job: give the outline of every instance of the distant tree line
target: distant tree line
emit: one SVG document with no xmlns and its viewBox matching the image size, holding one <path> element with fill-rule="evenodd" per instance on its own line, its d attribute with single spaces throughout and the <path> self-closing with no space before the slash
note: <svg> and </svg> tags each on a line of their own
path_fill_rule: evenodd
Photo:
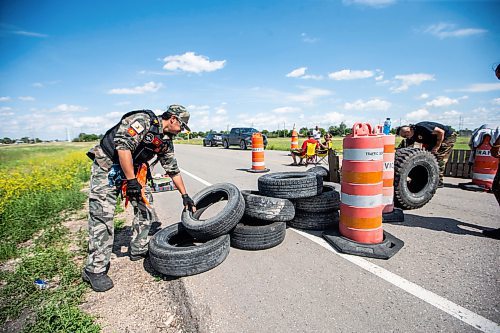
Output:
<svg viewBox="0 0 500 333">
<path fill-rule="evenodd" d="M 80 133 L 77 138 L 75 138 L 71 141 L 76 142 L 89 142 L 96 141 L 100 140 L 103 136 L 103 134 L 95 135 L 97 134 L 92 134 Z"/>
</svg>

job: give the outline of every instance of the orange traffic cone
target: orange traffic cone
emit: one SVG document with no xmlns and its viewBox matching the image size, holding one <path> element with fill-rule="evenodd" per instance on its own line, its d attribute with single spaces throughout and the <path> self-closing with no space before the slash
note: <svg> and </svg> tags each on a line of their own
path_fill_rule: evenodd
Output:
<svg viewBox="0 0 500 333">
<path fill-rule="evenodd" d="M 299 148 L 298 139 L 298 134 L 294 127 L 292 131 L 291 141 L 291 144 L 290 149 L 292 150 L 297 149 Z"/>
<path fill-rule="evenodd" d="M 248 172 L 259 173 L 267 172 L 270 170 L 265 168 L 264 153 L 264 147 L 263 138 L 261 133 L 257 132 L 258 133 L 253 133 L 252 138 L 252 168 L 247 170 Z"/>
</svg>

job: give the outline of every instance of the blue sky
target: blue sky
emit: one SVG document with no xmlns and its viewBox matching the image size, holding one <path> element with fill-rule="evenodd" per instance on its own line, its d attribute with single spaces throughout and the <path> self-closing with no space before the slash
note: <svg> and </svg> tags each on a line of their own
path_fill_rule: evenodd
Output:
<svg viewBox="0 0 500 333">
<path fill-rule="evenodd" d="M 305 0 L 269 1 L 20 1 L 0 2 L 0 137 L 19 138 L 25 136 L 47 139 L 66 139 L 68 131 L 73 138 L 79 133 L 103 133 L 127 111 L 147 108 L 160 113 L 170 104 L 184 104 L 191 113 L 190 127 L 193 131 L 222 130 L 235 126 L 253 126 L 260 130 L 284 128 L 338 125 L 342 120 L 349 125 L 359 121 L 378 123 L 391 116 L 393 124 L 431 120 L 463 128 L 474 128 L 484 123 L 500 123 L 500 81 L 496 79 L 492 67 L 500 62 L 500 3 L 491 1 Z"/>
</svg>

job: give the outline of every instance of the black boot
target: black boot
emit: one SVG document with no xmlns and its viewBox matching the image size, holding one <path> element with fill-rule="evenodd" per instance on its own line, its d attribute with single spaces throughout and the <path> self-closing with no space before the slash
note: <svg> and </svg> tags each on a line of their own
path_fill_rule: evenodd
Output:
<svg viewBox="0 0 500 333">
<path fill-rule="evenodd" d="M 92 289 L 97 292 L 104 292 L 112 288 L 113 288 L 114 285 L 110 277 L 108 276 L 106 271 L 101 273 L 94 273 L 90 272 L 85 269 L 84 269 L 82 273 L 82 279 L 87 282 L 90 283 Z"/>
</svg>

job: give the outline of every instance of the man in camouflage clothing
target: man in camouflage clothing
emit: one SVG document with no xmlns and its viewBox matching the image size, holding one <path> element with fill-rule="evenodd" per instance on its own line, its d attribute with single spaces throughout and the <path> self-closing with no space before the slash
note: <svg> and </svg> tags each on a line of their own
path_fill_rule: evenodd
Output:
<svg viewBox="0 0 500 333">
<path fill-rule="evenodd" d="M 147 205 L 142 198 L 142 187 L 136 178 L 136 173 L 140 164 L 149 162 L 155 155 L 176 186 L 182 196 L 185 209 L 195 210 L 194 203 L 187 193 L 174 154 L 172 138 L 184 128 L 189 130 L 187 125 L 190 115 L 184 107 L 179 105 L 172 105 L 159 117 L 149 110 L 132 111 L 124 115 L 119 123 L 105 133 L 101 141 L 88 154 L 94 161 L 91 174 L 89 201 L 89 253 L 86 265 L 83 270 L 82 275 L 83 280 L 90 283 L 93 290 L 100 292 L 113 288 L 113 281 L 107 276 L 113 244 L 114 235 L 113 220 L 116 203 L 123 183 L 127 182 L 126 195 L 134 207 L 133 234 L 130 244 L 130 260 L 138 260 L 144 258 L 147 254 L 149 240 L 148 235 L 154 214 L 153 199 L 149 186 L 145 186 L 144 193 L 151 206 Z"/>
<path fill-rule="evenodd" d="M 439 166 L 439 183 L 438 187 L 444 187 L 443 180 L 445 167 L 457 138 L 457 133 L 453 131 L 449 126 L 434 122 L 425 121 L 412 125 L 407 125 L 397 128 L 396 133 L 405 139 L 405 146 L 411 146 L 415 142 L 421 143 L 424 149 L 431 151 L 436 158 Z"/>
</svg>

